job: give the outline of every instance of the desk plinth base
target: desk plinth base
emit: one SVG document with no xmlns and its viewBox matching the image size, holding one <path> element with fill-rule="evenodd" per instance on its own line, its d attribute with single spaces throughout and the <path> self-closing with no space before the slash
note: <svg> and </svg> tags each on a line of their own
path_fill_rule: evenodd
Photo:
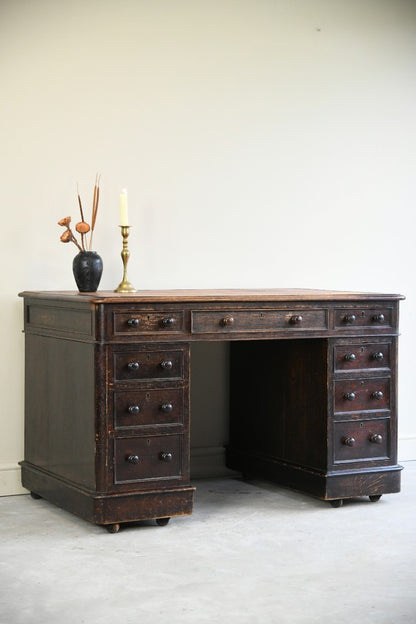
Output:
<svg viewBox="0 0 416 624">
<path fill-rule="evenodd" d="M 366 496 L 377 497 L 389 493 L 396 493 L 400 491 L 400 480 L 402 467 L 398 465 L 327 472 L 326 473 L 300 466 L 289 464 L 279 460 L 228 448 L 227 453 L 227 468 L 240 471 L 246 477 L 261 478 L 328 501 Z"/>
<path fill-rule="evenodd" d="M 171 517 L 191 514 L 193 509 L 193 499 L 195 488 L 191 486 L 151 491 L 103 494 L 85 489 L 23 460 L 20 465 L 22 469 L 22 485 L 36 495 L 95 524 L 108 525 Z"/>
</svg>

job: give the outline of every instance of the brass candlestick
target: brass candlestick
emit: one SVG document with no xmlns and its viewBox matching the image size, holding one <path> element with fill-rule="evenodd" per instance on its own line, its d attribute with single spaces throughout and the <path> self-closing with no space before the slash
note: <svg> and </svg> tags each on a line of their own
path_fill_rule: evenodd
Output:
<svg viewBox="0 0 416 624">
<path fill-rule="evenodd" d="M 128 247 L 128 238 L 129 234 L 130 226 L 120 225 L 123 242 L 123 248 L 121 252 L 121 255 L 123 263 L 123 278 L 120 284 L 115 290 L 115 292 L 136 292 L 136 290 L 128 280 L 127 277 L 127 264 L 129 259 L 130 253 Z"/>
</svg>

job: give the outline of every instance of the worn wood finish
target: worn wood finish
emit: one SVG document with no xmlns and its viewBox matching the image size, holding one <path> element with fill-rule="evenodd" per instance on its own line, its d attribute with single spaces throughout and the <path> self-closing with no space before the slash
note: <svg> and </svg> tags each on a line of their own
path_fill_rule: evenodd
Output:
<svg viewBox="0 0 416 624">
<path fill-rule="evenodd" d="M 122 390 L 113 393 L 114 403 L 114 426 L 115 430 L 119 430 L 137 428 L 145 429 L 149 426 L 158 425 L 168 425 L 172 426 L 183 423 L 184 403 L 184 392 L 182 388 L 148 389 L 136 391 Z"/>
<path fill-rule="evenodd" d="M 47 292 L 27 291 L 19 294 L 23 296 L 40 298 L 44 300 L 60 301 L 68 301 L 74 305 L 87 301 L 93 303 L 119 303 L 126 304 L 171 302 L 175 303 L 200 302 L 249 302 L 258 301 L 262 302 L 307 301 L 339 301 L 343 302 L 354 301 L 396 301 L 405 298 L 401 295 L 395 294 L 367 293 L 314 289 L 177 289 L 170 290 L 140 290 L 134 293 L 115 293 L 111 291 L 100 291 L 96 293 L 80 293 L 76 291 L 51 291 Z"/>
<path fill-rule="evenodd" d="M 400 468 L 397 464 L 397 361 L 398 305 L 401 295 L 313 290 L 265 290 L 143 291 L 126 295 L 117 293 L 25 292 L 26 376 L 25 458 L 22 464 L 22 484 L 36 494 L 90 521 L 107 525 L 115 533 L 122 523 L 155 518 L 163 526 L 171 516 L 192 513 L 194 489 L 189 476 L 189 350 L 191 341 L 231 341 L 230 386 L 230 438 L 226 456 L 229 467 L 313 494 L 338 506 L 344 498 L 368 495 L 372 499 L 400 489 Z"/>
<path fill-rule="evenodd" d="M 390 370 L 391 365 L 390 352 L 391 338 L 383 340 L 375 340 L 369 343 L 368 341 L 358 341 L 354 342 L 349 340 L 344 343 L 339 340 L 334 349 L 334 369 L 338 372 L 350 372 L 362 370 L 369 371 L 378 369 L 379 371 Z"/>
<path fill-rule="evenodd" d="M 231 332 L 242 333 L 253 331 L 257 333 L 273 331 L 277 329 L 283 329 L 287 331 L 298 332 L 305 329 L 324 329 L 328 328 L 327 314 L 325 309 L 309 310 L 304 308 L 283 310 L 273 310 L 263 309 L 257 310 L 253 308 L 248 310 L 241 309 L 212 311 L 202 310 L 191 311 L 191 330 L 193 334 L 216 333 L 227 333 Z"/>
</svg>

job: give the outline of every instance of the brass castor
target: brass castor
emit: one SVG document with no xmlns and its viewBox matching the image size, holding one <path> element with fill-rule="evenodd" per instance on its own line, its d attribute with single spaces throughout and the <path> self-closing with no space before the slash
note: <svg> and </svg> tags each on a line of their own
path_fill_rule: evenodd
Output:
<svg viewBox="0 0 416 624">
<path fill-rule="evenodd" d="M 118 532 L 120 528 L 120 524 L 116 523 L 114 524 L 112 524 L 106 525 L 106 528 L 109 533 L 116 533 Z"/>
<path fill-rule="evenodd" d="M 343 499 L 334 499 L 336 500 L 331 500 L 329 501 L 331 506 L 334 508 L 338 508 L 342 506 L 343 504 Z"/>
<path fill-rule="evenodd" d="M 30 497 L 31 495 L 32 499 L 37 500 L 41 499 L 42 497 L 34 492 L 30 492 Z"/>
<path fill-rule="evenodd" d="M 167 517 L 163 518 L 157 518 L 156 520 L 156 524 L 159 526 L 165 526 L 169 523 L 170 517 Z"/>
<path fill-rule="evenodd" d="M 380 499 L 382 495 L 370 495 L 369 498 L 371 502 L 376 502 L 380 500 L 378 499 Z"/>
</svg>

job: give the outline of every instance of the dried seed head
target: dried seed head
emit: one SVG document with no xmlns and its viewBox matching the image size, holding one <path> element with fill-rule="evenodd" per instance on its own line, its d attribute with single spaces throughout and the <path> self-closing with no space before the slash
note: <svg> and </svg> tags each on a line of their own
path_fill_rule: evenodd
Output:
<svg viewBox="0 0 416 624">
<path fill-rule="evenodd" d="M 78 233 L 84 234 L 91 230 L 89 224 L 83 221 L 82 221 L 78 223 L 77 223 L 75 228 Z"/>
<path fill-rule="evenodd" d="M 62 218 L 59 222 L 58 220 L 58 225 L 63 226 L 68 226 L 71 221 L 71 217 L 69 216 L 64 218 Z"/>
<path fill-rule="evenodd" d="M 68 229 L 64 231 L 60 238 L 61 242 L 67 243 L 72 241 L 72 232 Z"/>
</svg>

